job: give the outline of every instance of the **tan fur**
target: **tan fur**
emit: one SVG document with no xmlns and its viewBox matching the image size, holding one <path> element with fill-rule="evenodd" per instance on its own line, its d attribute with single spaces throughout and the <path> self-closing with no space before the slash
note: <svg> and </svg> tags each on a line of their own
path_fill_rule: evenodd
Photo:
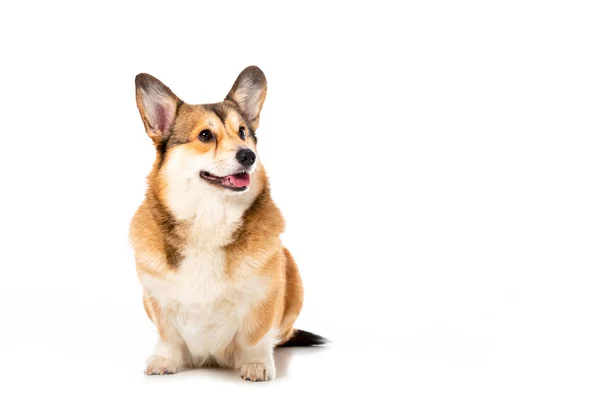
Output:
<svg viewBox="0 0 600 400">
<path fill-rule="evenodd" d="M 288 249 L 284 249 L 284 253 L 286 262 L 285 294 L 284 301 L 283 317 L 280 326 L 280 330 L 282 339 L 282 343 L 290 339 L 290 338 L 294 332 L 293 325 L 300 313 L 303 303 L 303 288 L 301 278 L 296 264 L 291 254 Z"/>
<path fill-rule="evenodd" d="M 210 157 L 211 162 L 231 163 L 241 145 L 256 151 L 256 144 L 249 134 L 258 127 L 259 116 L 244 114 L 236 102 L 235 84 L 225 102 L 212 106 L 196 106 L 183 103 L 167 88 L 150 76 L 139 78 L 137 95 L 138 107 L 148 133 L 157 147 L 157 158 L 149 177 L 146 197 L 131 222 L 130 237 L 135 252 L 137 273 L 144 287 L 143 304 L 146 312 L 157 328 L 160 339 L 145 371 L 150 374 L 174 373 L 183 368 L 204 365 L 217 365 L 240 368 L 242 378 L 254 381 L 272 379 L 275 373 L 272 358 L 272 346 L 289 340 L 293 333 L 293 324 L 301 310 L 303 298 L 302 285 L 297 267 L 289 251 L 282 246 L 279 236 L 284 231 L 284 222 L 279 210 L 271 199 L 267 176 L 259 160 L 251 176 L 251 184 L 247 192 L 240 194 L 223 193 L 191 175 L 187 185 L 194 185 L 190 195 L 186 183 L 177 183 L 177 171 L 200 157 Z M 208 128 L 215 137 L 215 142 L 206 143 L 198 140 L 198 134 Z M 261 108 L 266 92 L 266 81 L 263 91 L 253 97 L 250 106 Z M 239 135 L 239 127 L 248 128 L 248 137 L 243 141 Z M 173 121 L 168 118 L 172 109 L 178 110 Z M 235 83 L 243 89 L 244 80 Z"/>
</svg>

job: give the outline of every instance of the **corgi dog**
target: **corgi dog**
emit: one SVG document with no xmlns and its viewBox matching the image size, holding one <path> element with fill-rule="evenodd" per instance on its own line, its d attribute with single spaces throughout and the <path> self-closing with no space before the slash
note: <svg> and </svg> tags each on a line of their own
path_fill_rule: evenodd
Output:
<svg viewBox="0 0 600 400">
<path fill-rule="evenodd" d="M 148 184 L 145 199 L 133 217 L 130 228 L 130 240 L 134 250 L 137 274 L 143 287 L 143 305 L 148 316 L 157 328 L 158 338 L 154 351 L 147 361 L 145 373 L 151 375 L 173 374 L 186 368 L 213 366 L 238 369 L 242 378 L 251 382 L 275 379 L 274 348 L 280 346 L 307 346 L 324 344 L 326 340 L 320 336 L 293 328 L 303 304 L 303 287 L 296 263 L 279 238 L 285 227 L 282 215 L 271 198 L 268 179 L 257 153 L 257 129 L 267 90 L 266 78 L 258 67 L 252 66 L 242 71 L 224 100 L 215 104 L 193 105 L 183 102 L 165 84 L 145 73 L 135 76 L 136 102 L 146 131 L 156 149 L 156 159 L 147 180 Z"/>
</svg>

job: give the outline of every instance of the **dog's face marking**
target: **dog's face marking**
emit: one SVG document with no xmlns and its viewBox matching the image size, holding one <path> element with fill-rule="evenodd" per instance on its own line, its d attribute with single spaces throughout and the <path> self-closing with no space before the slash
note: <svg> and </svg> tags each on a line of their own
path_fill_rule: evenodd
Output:
<svg viewBox="0 0 600 400">
<path fill-rule="evenodd" d="M 172 128 L 172 132 L 166 140 L 164 160 L 171 160 L 170 154 L 177 146 L 179 154 L 178 158 L 181 165 L 181 175 L 189 179 L 198 179 L 207 184 L 228 192 L 246 192 L 251 183 L 251 176 L 256 168 L 256 141 L 252 139 L 254 132 L 250 130 L 249 124 L 233 104 L 229 105 L 225 102 L 216 104 L 204 105 L 192 105 L 182 104 L 179 108 L 178 114 Z M 251 132 L 247 137 L 244 132 Z"/>
<path fill-rule="evenodd" d="M 167 170 L 169 184 L 178 180 L 184 180 L 188 186 L 200 183 L 199 187 L 206 190 L 213 189 L 228 193 L 247 192 L 252 183 L 252 174 L 256 171 L 258 163 L 256 148 L 256 130 L 258 126 L 260 111 L 266 95 L 266 80 L 258 67 L 249 67 L 242 72 L 224 101 L 219 103 L 199 105 L 191 105 L 183 102 L 167 87 L 155 78 L 143 73 L 136 77 L 136 92 L 138 107 L 148 134 L 155 144 L 157 151 L 157 171 Z"/>
</svg>

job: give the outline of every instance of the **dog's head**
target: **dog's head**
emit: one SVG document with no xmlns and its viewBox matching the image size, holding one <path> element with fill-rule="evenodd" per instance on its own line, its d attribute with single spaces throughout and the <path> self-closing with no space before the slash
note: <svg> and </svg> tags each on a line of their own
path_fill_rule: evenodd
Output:
<svg viewBox="0 0 600 400">
<path fill-rule="evenodd" d="M 220 103 L 199 105 L 191 105 L 182 101 L 165 85 L 157 79 L 147 74 L 139 74 L 135 79 L 137 104 L 147 133 L 154 143 L 157 151 L 156 169 L 161 170 L 169 181 L 175 180 L 186 188 L 194 187 L 227 193 L 247 192 L 253 182 L 253 176 L 258 164 L 256 149 L 256 132 L 259 122 L 260 112 L 266 95 L 267 85 L 263 72 L 257 67 L 251 66 L 242 71 L 224 100 Z"/>
</svg>

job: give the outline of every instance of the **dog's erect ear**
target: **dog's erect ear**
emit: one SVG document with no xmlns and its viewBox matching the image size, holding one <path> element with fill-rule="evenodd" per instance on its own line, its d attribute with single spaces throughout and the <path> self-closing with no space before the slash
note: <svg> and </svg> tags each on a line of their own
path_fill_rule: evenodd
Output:
<svg viewBox="0 0 600 400">
<path fill-rule="evenodd" d="M 266 96 L 267 88 L 267 82 L 264 74 L 257 66 L 249 66 L 241 72 L 227 96 L 225 100 L 230 100 L 236 103 L 248 121 L 252 130 L 256 130 L 258 128 L 260 113 Z"/>
<path fill-rule="evenodd" d="M 169 88 L 157 79 L 150 75 L 145 73 L 141 73 L 135 77 L 137 107 L 141 115 L 146 130 L 151 139 L 157 144 L 166 138 L 175 119 L 177 108 L 182 102 Z"/>
</svg>

